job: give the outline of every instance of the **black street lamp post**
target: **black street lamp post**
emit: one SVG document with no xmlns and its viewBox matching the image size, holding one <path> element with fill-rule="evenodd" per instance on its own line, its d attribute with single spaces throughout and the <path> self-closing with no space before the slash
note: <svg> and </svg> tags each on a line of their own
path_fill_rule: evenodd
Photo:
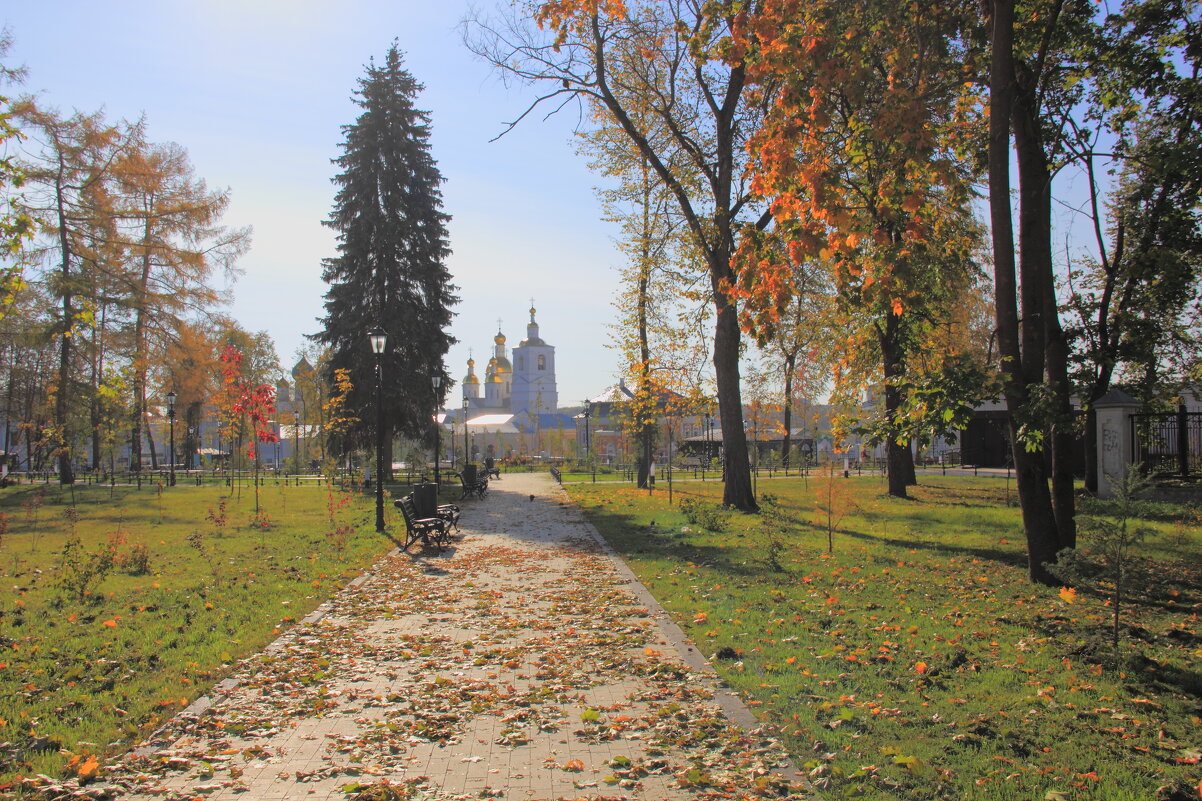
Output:
<svg viewBox="0 0 1202 801">
<path fill-rule="evenodd" d="M 380 533 L 385 531 L 383 486 L 384 464 L 384 439 L 382 397 L 382 358 L 387 340 L 387 334 L 381 327 L 375 327 L 368 335 L 372 351 L 375 356 L 376 412 L 376 531 Z"/>
<path fill-rule="evenodd" d="M 592 404 L 590 401 L 586 400 L 584 404 L 584 409 L 586 428 L 586 462 L 589 464 L 592 471 L 592 482 L 596 483 L 596 470 L 595 463 L 592 458 L 590 422 Z"/>
<path fill-rule="evenodd" d="M 169 486 L 176 486 L 175 469 L 174 436 L 175 408 L 176 394 L 173 390 L 166 395 L 169 426 Z"/>
<path fill-rule="evenodd" d="M 434 462 L 434 469 L 435 483 L 436 487 L 440 485 L 440 470 L 439 465 L 441 442 L 440 444 L 441 434 L 440 430 L 441 425 L 438 419 L 438 413 L 439 401 L 438 392 L 441 381 L 441 376 L 435 373 L 431 378 L 435 401 L 434 406 L 435 439 Z"/>
</svg>

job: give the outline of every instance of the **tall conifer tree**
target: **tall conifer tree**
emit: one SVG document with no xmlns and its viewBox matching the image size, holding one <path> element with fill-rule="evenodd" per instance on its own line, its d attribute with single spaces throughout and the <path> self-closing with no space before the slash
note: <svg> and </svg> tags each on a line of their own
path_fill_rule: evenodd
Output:
<svg viewBox="0 0 1202 801">
<path fill-rule="evenodd" d="M 368 343 L 367 332 L 378 325 L 389 334 L 382 370 L 385 442 L 390 444 L 394 434 L 423 437 L 430 432 L 436 401 L 430 376 L 440 375 L 443 390 L 448 386 L 442 361 L 454 340 L 447 331 L 458 296 L 444 262 L 450 252 L 440 188 L 443 179 L 429 150 L 430 114 L 414 107 L 415 97 L 423 88 L 402 65 L 403 57 L 394 42 L 380 67 L 371 60 L 354 99 L 363 111 L 353 124 L 344 126 L 343 154 L 334 161 L 342 170 L 333 180 L 339 188 L 327 225 L 338 232 L 338 257 L 324 260 L 323 279 L 328 283 L 322 331 L 314 338 L 330 347 L 327 381 L 339 369 L 349 369 L 353 388 L 347 400 L 358 420 L 346 434 L 345 449 L 372 443 L 375 424 L 375 362 Z"/>
</svg>

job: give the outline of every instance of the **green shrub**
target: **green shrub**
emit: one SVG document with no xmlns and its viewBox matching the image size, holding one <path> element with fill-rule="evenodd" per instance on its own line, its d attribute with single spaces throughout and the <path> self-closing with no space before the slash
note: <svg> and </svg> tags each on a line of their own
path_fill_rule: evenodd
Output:
<svg viewBox="0 0 1202 801">
<path fill-rule="evenodd" d="M 73 532 L 66 541 L 61 552 L 58 570 L 58 587 L 64 593 L 73 596 L 76 601 L 83 601 L 94 588 L 115 566 L 114 550 L 106 546 L 93 552 L 86 551 L 78 534 Z"/>
<path fill-rule="evenodd" d="M 718 504 L 705 502 L 695 498 L 684 497 L 679 503 L 679 507 L 688 522 L 713 532 L 723 532 L 726 528 L 729 516 L 729 509 Z"/>
</svg>

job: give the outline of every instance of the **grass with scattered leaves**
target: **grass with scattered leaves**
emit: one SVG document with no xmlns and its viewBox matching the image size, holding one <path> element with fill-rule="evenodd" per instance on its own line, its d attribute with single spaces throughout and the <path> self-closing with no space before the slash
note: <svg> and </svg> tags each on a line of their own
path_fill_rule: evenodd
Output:
<svg viewBox="0 0 1202 801">
<path fill-rule="evenodd" d="M 207 690 L 239 658 L 256 651 L 309 612 L 394 544 L 375 533 L 372 498 L 325 487 L 265 487 L 260 490 L 261 515 L 254 516 L 254 491 L 211 487 L 61 487 L 49 485 L 12 487 L 0 492 L 0 578 L 5 588 L 0 605 L 0 786 L 19 775 L 86 773 L 97 768 L 96 756 L 127 748 Z"/>
<path fill-rule="evenodd" d="M 1198 799 L 1202 777 L 1202 535 L 1195 512 L 1166 504 L 1148 508 L 1146 516 L 1161 533 L 1142 544 L 1143 573 L 1158 576 L 1141 586 L 1123 609 L 1123 644 L 1116 654 L 1110 644 L 1104 579 L 1087 588 L 1045 588 L 1027 582 L 1021 523 L 1010 484 L 1001 479 L 924 477 L 909 501 L 889 498 L 879 478 L 847 479 L 832 489 L 813 477 L 759 482 L 759 491 L 771 494 L 762 515 L 699 516 L 715 530 L 687 521 L 678 504 L 683 497 L 711 505 L 720 500 L 720 483 L 677 483 L 671 507 L 662 489 L 652 495 L 626 487 L 580 484 L 567 488 L 598 528 L 758 715 L 779 727 L 788 746 L 824 795 L 835 798 L 1086 800 Z M 843 493 L 847 508 L 828 544 L 826 512 L 832 493 Z M 1091 502 L 1090 512 L 1105 514 L 1106 504 Z"/>
</svg>

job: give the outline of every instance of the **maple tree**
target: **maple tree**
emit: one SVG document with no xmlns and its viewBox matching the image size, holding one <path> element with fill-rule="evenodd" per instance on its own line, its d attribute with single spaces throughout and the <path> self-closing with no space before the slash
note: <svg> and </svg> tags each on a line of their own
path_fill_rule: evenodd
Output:
<svg viewBox="0 0 1202 801">
<path fill-rule="evenodd" d="M 771 212 L 788 249 L 764 247 L 765 237 L 753 230 L 743 237 L 738 291 L 745 299 L 745 325 L 769 331 L 796 291 L 796 264 L 813 261 L 829 267 L 840 313 L 839 327 L 848 333 L 850 351 L 870 347 L 878 354 L 883 413 L 872 433 L 886 444 L 890 493 L 903 498 L 915 476 L 909 438 L 898 417 L 905 400 L 908 354 L 931 317 L 949 306 L 956 291 L 972 280 L 979 237 L 969 208 L 971 171 L 965 157 L 976 99 L 971 89 L 964 37 L 976 8 L 968 3 L 928 5 L 864 0 L 858 2 L 776 3 L 740 17 L 733 41 L 734 53 L 755 53 L 747 72 L 759 91 L 771 90 L 776 99 L 749 146 L 756 157 L 754 191 L 772 200 Z M 836 374 L 837 385 L 856 375 L 846 359 Z"/>
<path fill-rule="evenodd" d="M 1057 551 L 1076 546 L 1075 507 L 1071 457 L 1074 418 L 1070 404 L 1069 341 L 1061 323 L 1051 248 L 1053 180 L 1077 150 L 1080 156 L 1091 150 L 1088 125 L 1077 122 L 1089 108 L 1089 92 L 1099 78 L 1097 53 L 1109 50 L 1092 3 L 1076 1 L 1021 4 L 1001 0 L 993 7 L 990 70 L 990 204 L 994 251 L 998 338 L 1005 394 L 1010 415 L 1014 457 L 1033 581 L 1052 584 L 1058 581 L 1044 566 L 1055 562 Z M 1010 133 L 1018 178 L 1018 262 L 1010 206 Z M 1112 100 L 1122 104 L 1135 100 L 1122 91 L 1102 91 L 1103 107 Z M 1144 4 L 1126 3 L 1122 13 L 1132 13 Z M 1045 467 L 1045 454 L 1050 451 L 1051 471 Z M 1153 63 L 1168 51 L 1153 52 Z M 1087 171 L 1092 169 L 1089 158 L 1083 160 Z"/>
<path fill-rule="evenodd" d="M 269 384 L 256 384 L 246 379 L 242 371 L 243 355 L 235 346 L 226 344 L 223 348 L 219 357 L 222 387 L 219 404 L 237 437 L 240 447 L 244 436 L 246 440 L 245 457 L 252 462 L 255 472 L 255 516 L 259 516 L 259 472 L 261 468 L 258 447 L 259 443 L 271 443 L 279 441 L 270 418 L 275 411 L 275 388 Z"/>
<path fill-rule="evenodd" d="M 629 2 L 581 0 L 559 0 L 532 5 L 501 24 L 471 19 L 466 26 L 468 47 L 509 77 L 547 88 L 508 128 L 515 126 L 539 104 L 581 100 L 586 116 L 622 132 L 671 195 L 707 278 L 714 315 L 712 360 L 723 432 L 725 468 L 724 504 L 748 511 L 756 509 L 743 427 L 739 364 L 741 340 L 736 300 L 729 294 L 737 279 L 732 262 L 738 225 L 765 225 L 770 221 L 757 206 L 745 180 L 746 138 L 756 128 L 766 101 L 753 102 L 748 93 L 745 59 L 729 47 L 737 15 L 760 8 L 761 2 L 713 2 L 702 5 L 678 0 Z"/>
</svg>

